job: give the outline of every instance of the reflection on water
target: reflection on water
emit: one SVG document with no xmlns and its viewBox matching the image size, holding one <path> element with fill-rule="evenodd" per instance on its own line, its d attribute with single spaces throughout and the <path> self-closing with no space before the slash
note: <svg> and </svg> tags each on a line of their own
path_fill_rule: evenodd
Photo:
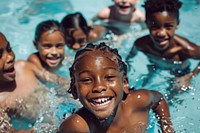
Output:
<svg viewBox="0 0 200 133">
<path fill-rule="evenodd" d="M 35 51 L 32 43 L 35 28 L 38 23 L 45 19 L 49 19 L 51 18 L 59 20 L 69 12 L 73 12 L 74 8 L 73 6 L 81 3 L 80 8 L 76 7 L 77 10 L 84 10 L 84 12 L 94 15 L 97 13 L 93 11 L 92 12 L 90 7 L 97 8 L 97 2 L 92 1 L 90 4 L 88 0 L 84 3 L 82 0 L 78 3 L 70 3 L 70 0 L 23 0 L 19 1 L 8 0 L 4 1 L 0 1 L 0 15 L 1 23 L 0 28 L 1 32 L 5 33 L 13 48 L 17 59 L 26 59 L 29 54 Z M 196 133 L 200 131 L 200 120 L 199 116 L 200 110 L 200 87 L 199 83 L 200 79 L 200 75 L 192 79 L 190 89 L 184 92 L 176 94 L 173 98 L 170 98 L 170 109 L 172 117 L 172 122 L 174 123 L 174 127 L 178 133 L 187 132 L 192 132 Z M 132 66 L 128 74 L 130 83 L 131 86 L 135 86 L 135 88 L 139 88 L 143 86 L 148 89 L 153 89 L 161 91 L 167 98 L 172 91 L 173 80 L 169 80 L 174 77 L 167 71 L 162 71 L 157 69 L 151 79 L 152 80 L 147 80 L 148 72 L 148 66 L 150 63 L 147 58 L 147 57 L 140 53 L 131 62 Z M 73 98 L 71 101 L 64 96 L 63 100 L 58 98 L 55 91 L 50 89 L 50 93 L 47 93 L 50 98 L 50 103 L 44 101 L 44 106 L 49 105 L 48 109 L 43 108 L 35 124 L 35 127 L 42 132 L 49 130 L 54 130 L 64 118 L 68 116 L 77 109 L 77 105 L 73 103 Z M 200 10 L 200 6 L 195 4 L 195 0 L 191 1 L 184 0 L 183 2 L 186 3 L 180 13 L 181 21 L 177 33 L 186 37 L 195 43 L 200 44 L 199 38 L 200 34 L 199 30 L 200 19 L 198 18 Z M 149 31 L 139 32 L 137 27 L 132 27 L 131 31 L 128 38 L 119 40 L 121 45 L 117 45 L 122 56 L 125 59 L 136 38 L 148 33 Z M 150 121 L 149 132 L 155 133 L 158 129 L 156 121 L 154 117 L 150 117 Z M 66 60 L 62 63 L 65 67 L 58 72 L 65 77 L 69 75 L 68 68 L 70 63 Z M 50 116 L 55 118 L 50 125 L 44 122 L 44 116 Z M 197 63 L 191 60 L 191 68 L 193 69 Z M 66 49 L 66 52 L 72 55 L 75 53 Z M 110 0 L 104 1 L 106 3 L 100 4 L 106 6 Z M 69 61 L 72 62 L 73 58 L 69 58 Z M 88 14 L 85 14 L 88 20 Z M 59 101 L 63 101 L 60 105 Z M 78 2 L 78 0 L 74 1 Z"/>
</svg>

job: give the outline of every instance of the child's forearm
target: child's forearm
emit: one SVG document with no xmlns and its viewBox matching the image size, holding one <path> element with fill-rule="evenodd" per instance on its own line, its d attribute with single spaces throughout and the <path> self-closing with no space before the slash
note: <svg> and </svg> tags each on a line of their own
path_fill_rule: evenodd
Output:
<svg viewBox="0 0 200 133">
<path fill-rule="evenodd" d="M 172 121 L 171 123 L 169 108 L 167 103 L 162 94 L 158 92 L 152 91 L 154 95 L 153 111 L 156 113 L 156 116 L 158 119 L 163 133 L 174 133 L 174 130 L 172 126 Z"/>
<path fill-rule="evenodd" d="M 161 127 L 162 133 L 174 133 L 174 129 L 173 129 L 171 120 L 169 110 L 168 105 L 165 99 L 163 98 L 162 98 L 158 105 L 155 109 L 156 110 L 154 110 L 157 115 L 156 115 L 159 120 L 160 125 Z"/>
<path fill-rule="evenodd" d="M 192 71 L 192 76 L 193 76 L 197 75 L 200 71 L 200 61 L 196 68 Z"/>
</svg>

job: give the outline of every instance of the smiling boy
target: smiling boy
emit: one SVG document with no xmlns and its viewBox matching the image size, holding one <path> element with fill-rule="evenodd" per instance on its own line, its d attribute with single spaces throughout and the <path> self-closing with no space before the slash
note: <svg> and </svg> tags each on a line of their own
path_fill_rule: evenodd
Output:
<svg viewBox="0 0 200 133">
<path fill-rule="evenodd" d="M 182 4 L 179 0 L 147 0 L 144 5 L 143 5 L 146 11 L 146 23 L 149 30 L 150 34 L 142 37 L 136 40 L 129 55 L 128 55 L 126 60 L 129 61 L 129 59 L 135 56 L 138 50 L 143 52 L 144 54 L 148 56 L 150 61 L 154 64 L 153 67 L 155 68 L 159 68 L 163 69 L 170 70 L 173 75 L 175 75 L 177 82 L 181 85 L 177 85 L 181 88 L 189 87 L 189 80 L 195 75 L 199 73 L 200 69 L 200 64 L 191 72 L 188 59 L 195 59 L 200 60 L 200 46 L 193 43 L 187 39 L 179 35 L 175 34 L 175 32 L 178 27 L 180 22 L 179 17 L 179 10 Z"/>
</svg>

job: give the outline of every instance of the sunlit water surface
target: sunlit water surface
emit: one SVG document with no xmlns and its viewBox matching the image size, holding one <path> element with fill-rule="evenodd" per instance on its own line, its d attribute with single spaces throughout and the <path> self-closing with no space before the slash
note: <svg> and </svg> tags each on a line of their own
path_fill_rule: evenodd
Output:
<svg viewBox="0 0 200 133">
<path fill-rule="evenodd" d="M 42 0 L 22 0 L 18 1 L 10 0 L 0 1 L 0 21 L 1 19 L 0 31 L 4 33 L 9 41 L 16 55 L 16 60 L 21 59 L 26 59 L 30 53 L 35 52 L 32 41 L 34 37 L 34 33 L 36 25 L 43 20 L 52 19 L 56 19 L 60 21 L 66 14 L 77 11 L 81 11 L 88 20 L 96 14 L 99 9 L 112 4 L 111 0 L 92 1 L 90 0 Z M 199 115 L 200 111 L 200 84 L 199 86 L 200 78 L 200 74 L 198 76 L 192 79 L 190 90 L 176 95 L 175 98 L 169 101 L 170 105 L 170 110 L 174 127 L 177 133 L 198 133 L 200 130 L 200 119 Z M 177 33 L 200 45 L 200 38 L 199 40 L 200 32 L 199 28 L 200 26 L 200 19 L 198 18 L 200 14 L 200 6 L 195 4 L 195 1 L 183 0 L 184 6 L 182 7 L 180 17 L 181 21 Z M 139 89 L 142 85 L 148 73 L 147 66 L 149 63 L 146 56 L 140 53 L 133 59 L 131 71 L 128 74 L 131 87 L 134 86 Z M 167 89 L 171 83 L 169 83 L 169 78 L 173 76 L 166 71 L 160 70 L 156 71 L 153 79 L 144 87 L 147 89 L 154 89 L 160 91 L 167 97 L 169 92 Z M 53 96 L 55 95 L 55 91 L 52 89 L 49 95 L 52 97 L 52 110 L 56 110 L 55 116 L 57 116 L 56 127 L 61 123 L 63 119 L 62 115 L 66 112 L 71 112 L 76 106 L 72 101 L 68 102 L 68 104 L 63 104 L 55 103 L 56 101 Z M 133 26 L 130 31 L 131 35 L 128 39 L 120 41 L 124 47 L 118 46 L 121 55 L 125 59 L 135 39 L 148 33 L 147 31 L 140 33 L 137 26 Z M 157 132 L 158 129 L 155 118 L 151 112 L 150 121 L 149 132 Z M 63 68 L 57 73 L 68 78 L 68 68 L 70 65 L 68 61 L 63 61 Z M 39 128 L 38 132 L 44 132 L 46 126 L 41 124 L 44 112 L 34 125 Z M 191 69 L 193 69 L 199 62 L 191 59 Z M 66 48 L 66 53 L 73 56 L 74 52 Z M 137 7 L 142 9 L 140 5 L 144 2 L 142 0 Z M 26 125 L 27 128 L 33 125 Z M 74 59 L 71 56 L 70 60 Z"/>
</svg>

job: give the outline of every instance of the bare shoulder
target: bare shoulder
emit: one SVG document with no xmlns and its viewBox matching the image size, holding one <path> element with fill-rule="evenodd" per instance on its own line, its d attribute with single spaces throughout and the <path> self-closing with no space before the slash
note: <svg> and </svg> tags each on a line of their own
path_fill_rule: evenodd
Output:
<svg viewBox="0 0 200 133">
<path fill-rule="evenodd" d="M 136 8 L 135 13 L 134 11 L 134 15 L 136 15 L 137 19 L 137 21 L 141 21 L 144 22 L 145 20 L 145 16 L 144 12 L 143 12 L 139 9 Z"/>
<path fill-rule="evenodd" d="M 36 60 L 40 60 L 39 59 L 36 53 L 31 54 L 28 58 L 28 61 L 33 62 Z"/>
<path fill-rule="evenodd" d="M 139 49 L 141 50 L 146 48 L 148 45 L 146 44 L 152 43 L 152 41 L 149 35 L 148 35 L 141 37 L 137 39 L 134 43 L 136 43 L 134 45 Z"/>
<path fill-rule="evenodd" d="M 179 35 L 175 35 L 174 38 L 176 42 L 180 45 L 185 46 L 183 47 L 191 46 L 195 46 L 193 45 L 197 46 L 197 44 L 195 44 L 188 39 Z"/>
<path fill-rule="evenodd" d="M 28 57 L 28 61 L 34 64 L 39 68 L 43 68 L 40 60 L 37 54 L 38 53 L 34 53 L 32 54 Z"/>
<path fill-rule="evenodd" d="M 26 72 L 34 72 L 34 70 L 36 67 L 34 64 L 25 60 L 19 60 L 15 62 L 15 69 L 19 72 L 17 73 Z"/>
<path fill-rule="evenodd" d="M 143 108 L 148 106 L 150 104 L 151 100 L 151 91 L 144 89 L 138 89 L 140 90 L 135 90 L 131 91 L 127 98 L 128 101 L 129 99 L 130 103 L 133 103 L 135 107 L 139 108 Z"/>
<path fill-rule="evenodd" d="M 199 46 L 196 44 L 188 40 L 188 39 L 178 35 L 174 35 L 176 36 L 174 38 L 177 44 L 182 47 L 185 52 L 186 53 L 192 56 L 194 56 L 198 54 L 199 56 L 200 50 L 200 46 Z"/>
<path fill-rule="evenodd" d="M 19 60 L 15 62 L 15 68 L 22 68 L 20 69 L 25 68 L 28 66 L 29 66 L 29 62 L 24 60 Z"/>
<path fill-rule="evenodd" d="M 106 7 L 102 9 L 98 12 L 98 18 L 103 19 L 108 19 L 110 14 L 110 9 L 111 11 L 112 7 Z"/>
<path fill-rule="evenodd" d="M 74 114 L 72 115 L 65 120 L 64 120 L 59 129 L 59 133 L 78 133 L 82 132 L 87 133 L 87 132 L 89 133 L 89 129 L 88 126 L 86 122 L 81 116 L 77 114 Z"/>
</svg>

